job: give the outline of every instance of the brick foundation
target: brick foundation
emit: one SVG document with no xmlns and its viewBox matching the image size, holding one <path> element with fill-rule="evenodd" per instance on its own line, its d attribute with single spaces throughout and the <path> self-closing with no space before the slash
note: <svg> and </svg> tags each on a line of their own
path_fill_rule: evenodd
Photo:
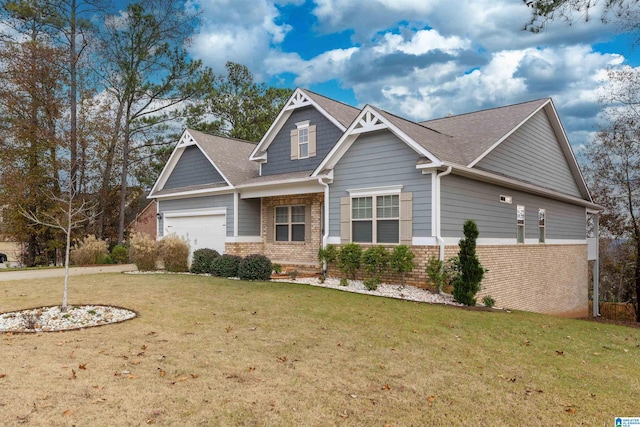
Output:
<svg viewBox="0 0 640 427">
<path fill-rule="evenodd" d="M 477 253 L 483 267 L 488 270 L 482 283 L 482 290 L 476 295 L 479 302 L 484 296 L 489 295 L 496 301 L 496 306 L 506 308 L 571 317 L 582 317 L 588 315 L 588 286 L 587 245 L 505 245 L 503 246 L 477 246 Z M 413 272 L 407 274 L 405 280 L 407 284 L 425 288 L 427 280 L 426 265 L 430 256 L 439 256 L 439 246 L 412 246 L 412 250 L 416 256 L 415 261 L 417 265 Z M 445 260 L 455 256 L 459 250 L 458 246 L 446 246 L 445 251 Z M 387 282 L 399 283 L 399 275 L 389 274 L 382 279 Z M 329 275 L 337 277 L 341 274 L 336 265 L 332 263 L 329 267 Z M 363 279 L 361 271 L 356 277 Z"/>
<path fill-rule="evenodd" d="M 535 245 L 512 245 L 478 246 L 477 253 L 481 263 L 488 271 L 482 283 L 482 288 L 476 297 L 480 302 L 484 296 L 490 295 L 499 307 L 571 317 L 580 317 L 588 315 L 588 269 L 586 245 Z M 226 253 L 244 256 L 255 253 L 261 253 L 283 266 L 319 268 L 317 253 L 321 243 L 321 205 L 324 197 L 320 194 L 264 198 L 262 205 L 262 238 L 264 243 L 226 243 Z M 266 207 L 303 204 L 311 207 L 311 234 L 309 242 L 266 243 Z M 430 256 L 439 256 L 439 246 L 412 246 L 417 267 L 404 278 L 407 284 L 425 288 L 427 283 L 426 265 Z M 445 260 L 455 256 L 459 250 L 458 246 L 446 246 L 445 251 Z M 329 267 L 329 275 L 338 278 L 341 274 L 336 265 L 332 263 Z M 389 274 L 382 279 L 391 283 L 399 283 L 399 275 Z M 362 279 L 362 272 L 356 277 Z"/>
</svg>

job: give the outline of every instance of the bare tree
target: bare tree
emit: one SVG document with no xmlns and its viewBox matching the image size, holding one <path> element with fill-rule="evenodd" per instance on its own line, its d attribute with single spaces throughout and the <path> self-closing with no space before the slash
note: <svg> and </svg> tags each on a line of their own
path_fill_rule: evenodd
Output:
<svg viewBox="0 0 640 427">
<path fill-rule="evenodd" d="M 67 184 L 67 190 L 59 196 L 51 191 L 46 192 L 46 197 L 57 206 L 52 212 L 28 210 L 20 206 L 20 211 L 22 215 L 34 224 L 43 225 L 50 228 L 60 230 L 65 234 L 66 241 L 65 250 L 65 260 L 64 262 L 65 270 L 63 296 L 62 300 L 61 311 L 67 311 L 69 269 L 71 238 L 73 230 L 80 227 L 91 218 L 96 205 L 90 203 L 84 199 L 80 199 L 69 174 L 69 181 Z"/>
<path fill-rule="evenodd" d="M 586 151 L 587 164 L 585 168 L 595 202 L 605 207 L 601 220 L 602 228 L 612 236 L 631 246 L 630 257 L 633 267 L 632 287 L 635 291 L 635 295 L 632 299 L 636 314 L 636 320 L 640 323 L 640 311 L 638 305 L 640 298 L 640 107 L 640 71 L 628 68 L 618 71 L 611 71 L 609 75 L 611 83 L 604 98 L 609 106 L 607 110 L 609 122 L 600 131 L 597 138 L 590 143 Z"/>
</svg>

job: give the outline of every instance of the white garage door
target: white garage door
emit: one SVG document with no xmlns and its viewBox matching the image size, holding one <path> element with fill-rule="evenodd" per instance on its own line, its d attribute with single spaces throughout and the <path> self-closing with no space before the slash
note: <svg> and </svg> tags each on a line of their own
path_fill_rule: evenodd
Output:
<svg viewBox="0 0 640 427">
<path fill-rule="evenodd" d="M 220 254 L 224 253 L 226 232 L 226 219 L 224 214 L 206 215 L 188 215 L 182 214 L 175 216 L 169 214 L 165 214 L 164 225 L 164 235 L 175 234 L 189 242 L 191 255 L 196 249 L 208 248 L 217 250 Z"/>
</svg>

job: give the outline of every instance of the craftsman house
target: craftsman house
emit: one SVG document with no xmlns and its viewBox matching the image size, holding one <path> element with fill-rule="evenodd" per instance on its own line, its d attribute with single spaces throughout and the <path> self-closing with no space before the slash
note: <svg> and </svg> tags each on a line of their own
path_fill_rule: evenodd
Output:
<svg viewBox="0 0 640 427">
<path fill-rule="evenodd" d="M 188 239 L 192 250 L 206 247 L 237 255 L 263 253 L 279 264 L 319 268 L 316 255 L 321 245 L 357 242 L 363 245 L 410 245 L 419 263 L 409 280 L 421 286 L 426 279 L 425 264 L 431 254 L 446 259 L 456 254 L 464 220 L 473 218 L 479 226 L 478 254 L 484 267 L 488 269 L 480 295 L 491 295 L 501 307 L 574 316 L 586 315 L 588 300 L 586 214 L 596 211 L 552 101 L 547 99 L 422 122 L 413 122 L 368 105 L 360 110 L 300 88 L 295 91 L 258 145 L 186 129 L 149 196 L 158 202 L 158 236 L 175 233 Z"/>
</svg>

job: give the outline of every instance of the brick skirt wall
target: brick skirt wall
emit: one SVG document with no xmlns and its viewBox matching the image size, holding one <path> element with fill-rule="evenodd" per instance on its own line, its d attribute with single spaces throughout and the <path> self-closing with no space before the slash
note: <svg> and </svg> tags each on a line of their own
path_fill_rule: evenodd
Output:
<svg viewBox="0 0 640 427">
<path fill-rule="evenodd" d="M 588 278 L 587 245 L 538 245 L 515 245 L 477 246 L 477 253 L 483 267 L 488 270 L 482 282 L 482 288 L 476 297 L 480 303 L 485 295 L 489 295 L 495 300 L 497 307 L 572 317 L 588 316 Z M 405 276 L 406 284 L 425 288 L 427 282 L 426 265 L 430 256 L 438 256 L 439 248 L 435 246 L 414 246 L 410 249 L 415 253 L 416 268 Z M 445 259 L 457 256 L 458 246 L 446 246 L 445 251 Z M 390 274 L 382 279 L 388 283 L 399 283 L 399 276 Z M 329 269 L 329 276 L 339 277 L 341 274 L 336 265 L 332 264 Z M 356 278 L 363 279 L 360 272 Z"/>
<path fill-rule="evenodd" d="M 587 244 L 583 245 L 521 245 L 499 246 L 478 246 L 477 251 L 481 263 L 488 271 L 482 284 L 482 289 L 478 295 L 481 299 L 485 295 L 491 295 L 496 301 L 496 306 L 507 308 L 572 317 L 588 316 L 588 294 L 589 282 L 588 277 Z M 455 247 L 452 252 L 456 253 Z"/>
<path fill-rule="evenodd" d="M 478 246 L 477 253 L 483 267 L 488 269 L 477 297 L 481 303 L 483 296 L 490 295 L 495 301 L 497 307 L 573 317 L 588 316 L 588 278 L 587 245 L 552 245 L 534 244 L 530 245 L 512 245 Z M 244 256 L 255 253 L 260 253 L 283 265 L 302 265 L 317 266 L 317 253 L 321 240 L 321 210 L 322 194 L 306 195 L 264 199 L 263 206 L 262 243 L 226 243 L 226 253 Z M 311 207 L 311 238 L 309 243 L 266 243 L 266 207 L 283 204 L 305 204 Z M 430 256 L 439 256 L 438 246 L 412 246 L 412 250 L 416 256 L 415 261 L 417 265 L 413 272 L 407 274 L 405 280 L 407 284 L 425 288 L 427 284 L 426 264 Z M 459 250 L 458 246 L 446 246 L 445 251 L 445 260 L 455 256 Z M 399 275 L 389 274 L 382 280 L 388 283 L 400 283 Z M 341 273 L 333 263 L 329 268 L 329 276 L 340 277 Z M 362 279 L 361 273 L 356 277 Z"/>
</svg>

